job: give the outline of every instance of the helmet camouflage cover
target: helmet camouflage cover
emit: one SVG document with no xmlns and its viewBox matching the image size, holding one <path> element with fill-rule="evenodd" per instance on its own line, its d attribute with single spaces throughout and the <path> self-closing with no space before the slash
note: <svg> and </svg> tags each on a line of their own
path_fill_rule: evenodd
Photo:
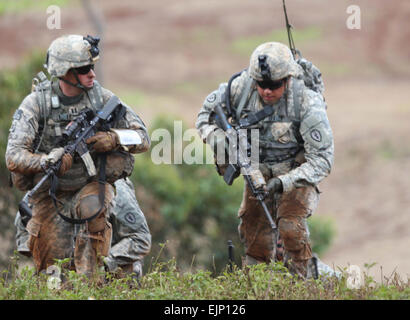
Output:
<svg viewBox="0 0 410 320">
<path fill-rule="evenodd" d="M 276 42 L 268 42 L 260 45 L 255 49 L 251 56 L 250 60 L 249 73 L 251 77 L 257 81 L 268 80 L 276 81 L 290 76 L 298 77 L 301 73 L 300 68 L 294 59 L 290 50 L 286 45 Z"/>
<path fill-rule="evenodd" d="M 99 57 L 97 48 L 96 54 L 94 53 L 99 40 L 93 45 L 87 39 L 80 35 L 67 35 L 58 38 L 53 41 L 50 46 L 47 53 L 47 59 L 45 67 L 47 68 L 48 72 L 51 76 L 60 77 L 64 76 L 70 68 L 76 68 L 95 63 Z"/>
</svg>

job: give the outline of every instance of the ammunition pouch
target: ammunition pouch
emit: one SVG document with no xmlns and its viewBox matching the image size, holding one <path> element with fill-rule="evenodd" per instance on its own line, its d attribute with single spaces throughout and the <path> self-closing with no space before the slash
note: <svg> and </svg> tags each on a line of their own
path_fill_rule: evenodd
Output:
<svg viewBox="0 0 410 320">
<path fill-rule="evenodd" d="M 107 153 L 105 173 L 107 182 L 112 184 L 117 180 L 131 175 L 134 165 L 134 156 L 126 151 L 121 151 Z M 58 191 L 72 192 L 80 189 L 90 182 L 91 177 L 89 177 L 83 161 L 80 159 L 73 163 L 72 167 L 63 176 L 58 178 Z M 50 189 L 50 181 L 48 180 L 37 190 L 40 192 L 45 191 Z M 39 173 L 34 176 L 34 184 L 38 183 L 44 175 L 44 173 Z M 94 162 L 98 172 L 99 171 L 100 161 L 100 157 L 92 157 L 95 158 Z M 19 183 L 23 183 L 23 179 L 21 178 Z M 98 180 L 98 175 L 93 177 Z"/>
<path fill-rule="evenodd" d="M 118 151 L 114 152 L 107 153 L 106 168 L 106 181 L 113 184 L 116 180 L 130 176 L 133 170 L 134 166 L 134 157 L 131 153 L 123 151 Z"/>
<path fill-rule="evenodd" d="M 58 191 L 66 191 L 70 192 L 79 190 L 89 182 L 89 177 L 86 169 L 84 164 L 82 160 L 76 160 L 77 156 L 75 156 L 73 164 L 69 170 L 62 176 L 58 178 Z M 51 185 L 48 179 L 38 190 L 38 192 L 42 192 L 50 189 Z M 34 183 L 37 184 L 41 179 L 44 175 L 43 171 L 42 173 L 35 174 L 34 179 Z"/>
<path fill-rule="evenodd" d="M 285 161 L 290 159 L 294 159 L 301 149 L 301 147 L 299 144 L 290 142 L 291 143 L 284 144 L 276 142 L 264 142 L 260 141 L 260 158 L 261 162 L 272 162 L 277 163 Z"/>
</svg>

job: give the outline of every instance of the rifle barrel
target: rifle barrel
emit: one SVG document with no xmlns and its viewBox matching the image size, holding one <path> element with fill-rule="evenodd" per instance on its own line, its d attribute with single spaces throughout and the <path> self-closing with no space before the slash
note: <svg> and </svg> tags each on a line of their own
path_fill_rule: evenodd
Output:
<svg viewBox="0 0 410 320">
<path fill-rule="evenodd" d="M 262 206 L 266 216 L 270 224 L 272 229 L 275 231 L 276 231 L 277 227 L 270 214 L 265 202 L 263 200 L 259 199 L 259 201 Z"/>
</svg>

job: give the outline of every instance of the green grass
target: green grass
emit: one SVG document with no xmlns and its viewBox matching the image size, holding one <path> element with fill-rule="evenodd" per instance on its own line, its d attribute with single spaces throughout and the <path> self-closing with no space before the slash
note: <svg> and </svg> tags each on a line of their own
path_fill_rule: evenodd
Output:
<svg viewBox="0 0 410 320">
<path fill-rule="evenodd" d="M 138 281 L 130 277 L 117 278 L 111 274 L 100 273 L 93 279 L 89 279 L 72 271 L 63 272 L 65 279 L 58 289 L 48 286 L 49 277 L 43 274 L 36 275 L 34 269 L 26 266 L 19 271 L 15 264 L 8 272 L 4 271 L 0 281 L 0 300 L 20 300 L 24 299 L 39 300 L 47 299 L 82 300 L 92 299 L 99 300 L 161 300 L 166 299 L 187 300 L 325 300 L 410 299 L 410 283 L 402 281 L 397 275 L 385 280 L 383 284 L 378 284 L 369 275 L 364 274 L 365 281 L 359 289 L 348 289 L 346 274 L 339 280 L 333 277 L 329 278 L 302 280 L 291 275 L 281 263 L 271 264 L 262 264 L 241 269 L 235 267 L 233 272 L 224 271 L 217 276 L 212 276 L 212 272 L 205 270 L 198 270 L 194 272 L 179 272 L 175 259 L 164 262 L 157 262 L 150 268 L 149 272 Z M 98 281 L 98 277 L 105 277 L 105 281 Z"/>
<path fill-rule="evenodd" d="M 276 30 L 266 34 L 253 36 L 236 40 L 232 42 L 231 46 L 232 52 L 245 56 L 249 56 L 258 45 L 265 42 L 274 41 L 283 43 L 288 45 L 288 37 L 286 29 L 282 29 Z M 317 27 L 309 27 L 304 29 L 298 29 L 297 31 L 293 31 L 292 35 L 295 43 L 298 47 L 303 44 L 310 41 L 315 41 L 321 39 L 323 31 Z"/>
<path fill-rule="evenodd" d="M 352 66 L 347 63 L 337 62 L 338 63 L 332 62 L 321 61 L 319 66 L 320 66 L 321 73 L 327 76 L 331 76 L 342 77 L 347 76 L 353 74 L 355 70 Z"/>
<path fill-rule="evenodd" d="M 139 108 L 143 106 L 147 103 L 147 99 L 148 99 L 146 95 L 142 90 L 134 89 L 132 90 L 118 90 L 118 93 L 121 98 L 121 100 L 125 102 L 126 104 L 135 108 Z"/>
<path fill-rule="evenodd" d="M 2 0 L 0 3 L 0 16 L 5 14 L 12 13 L 17 13 L 22 12 L 26 10 L 37 9 L 46 10 L 49 6 L 54 5 L 61 7 L 68 4 L 68 0 L 34 0 L 36 1 L 30 0 Z"/>
<path fill-rule="evenodd" d="M 389 138 L 384 138 L 386 139 L 383 139 L 376 145 L 374 153 L 377 157 L 385 161 L 399 160 L 403 160 L 408 158 L 410 155 L 410 148 L 397 143 L 396 141 L 393 141 Z"/>
<path fill-rule="evenodd" d="M 309 228 L 310 234 L 311 234 L 310 238 L 312 242 L 312 250 L 320 256 L 326 252 L 329 248 L 331 244 L 332 240 L 336 234 L 336 228 L 333 219 L 326 217 L 312 215 L 307 221 Z"/>
</svg>

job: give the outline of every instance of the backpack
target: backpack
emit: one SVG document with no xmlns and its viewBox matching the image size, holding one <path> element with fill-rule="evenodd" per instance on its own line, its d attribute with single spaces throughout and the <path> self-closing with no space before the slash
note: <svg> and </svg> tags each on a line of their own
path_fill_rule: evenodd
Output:
<svg viewBox="0 0 410 320">
<path fill-rule="evenodd" d="M 296 60 L 296 62 L 300 65 L 303 70 L 303 75 L 301 76 L 301 80 L 303 80 L 306 87 L 318 93 L 323 97 L 324 89 L 324 83 L 322 77 L 322 75 L 320 71 L 313 63 L 302 57 Z"/>
</svg>

